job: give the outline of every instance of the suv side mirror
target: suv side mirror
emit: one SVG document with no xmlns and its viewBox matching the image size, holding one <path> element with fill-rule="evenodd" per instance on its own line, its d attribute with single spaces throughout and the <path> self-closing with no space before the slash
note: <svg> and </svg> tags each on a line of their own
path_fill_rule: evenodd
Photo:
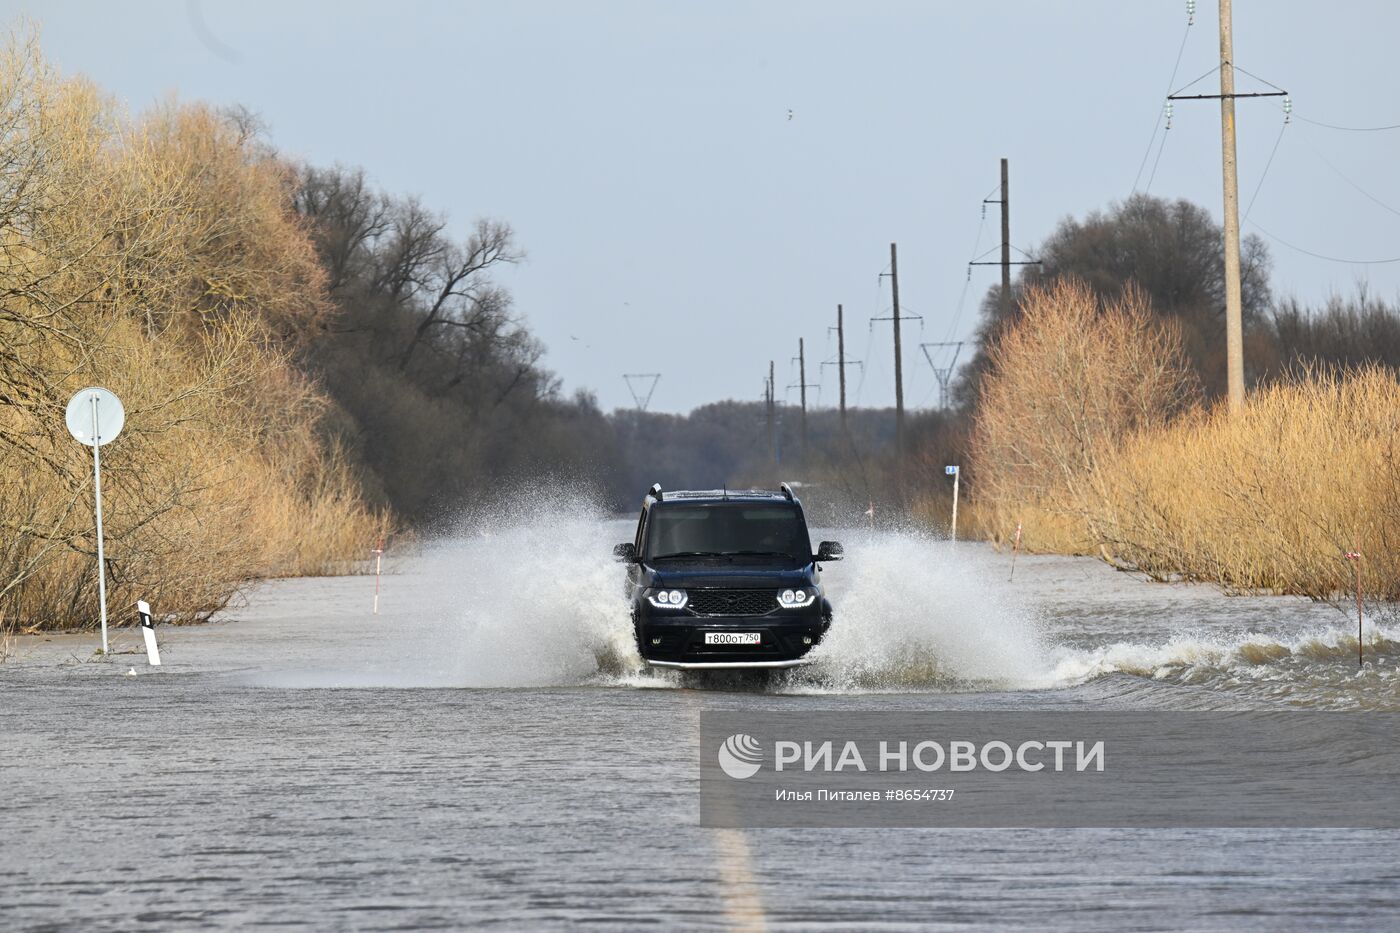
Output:
<svg viewBox="0 0 1400 933">
<path fill-rule="evenodd" d="M 827 562 L 840 560 L 844 550 L 842 545 L 838 542 L 832 541 L 824 541 L 819 544 L 817 553 L 814 558 L 816 562 Z"/>
<path fill-rule="evenodd" d="M 613 549 L 613 555 L 618 562 L 636 563 L 637 557 L 635 545 L 631 542 L 617 544 Z"/>
</svg>

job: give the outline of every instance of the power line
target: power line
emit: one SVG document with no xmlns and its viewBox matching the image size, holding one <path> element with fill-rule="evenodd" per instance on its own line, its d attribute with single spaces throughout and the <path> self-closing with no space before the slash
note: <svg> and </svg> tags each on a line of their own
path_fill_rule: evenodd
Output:
<svg viewBox="0 0 1400 933">
<path fill-rule="evenodd" d="M 1281 127 L 1268 159 L 1249 201 L 1244 214 L 1244 219 L 1248 220 L 1254 204 L 1267 177 L 1284 134 L 1289 123 L 1285 120 Z"/>
<path fill-rule="evenodd" d="M 1373 195 L 1354 181 L 1338 168 L 1318 149 L 1305 141 L 1305 143 L 1329 169 L 1364 197 L 1386 210 L 1394 214 L 1400 215 L 1400 211 Z"/>
<path fill-rule="evenodd" d="M 1155 178 L 1169 133 L 1170 126 L 1169 124 L 1167 130 L 1164 130 L 1158 148 L 1156 157 L 1153 162 L 1153 166 L 1146 185 L 1143 190 L 1145 194 L 1149 193 L 1153 182 Z M 1169 109 L 1170 104 L 1166 105 Z"/>
<path fill-rule="evenodd" d="M 1266 236 L 1284 246 L 1297 252 L 1316 258 L 1341 264 L 1360 265 L 1378 265 L 1400 263 L 1400 257 L 1381 259 L 1351 259 L 1336 257 L 1319 253 L 1300 247 L 1277 236 L 1261 226 L 1257 221 L 1249 220 L 1250 224 Z"/>
<path fill-rule="evenodd" d="M 1375 132 L 1390 131 L 1400 129 L 1400 124 L 1359 127 L 1339 125 L 1311 119 L 1303 115 L 1295 113 L 1294 115 L 1301 121 L 1317 126 L 1334 130 L 1350 132 Z"/>
<path fill-rule="evenodd" d="M 1194 3 L 1188 3 L 1188 20 L 1171 75 L 1167 84 L 1167 93 L 1170 94 L 1172 86 L 1175 82 L 1189 36 L 1191 27 L 1194 23 Z M 1159 110 L 1158 116 L 1144 153 L 1143 158 L 1134 181 L 1132 191 L 1136 192 L 1138 184 L 1152 150 L 1153 143 L 1156 139 L 1158 130 L 1161 127 L 1165 108 Z M 1161 151 L 1159 147 L 1158 156 L 1159 160 Z"/>
<path fill-rule="evenodd" d="M 1244 219 L 1270 239 L 1289 249 L 1320 260 L 1351 265 L 1380 265 L 1400 262 L 1400 257 L 1380 259 L 1350 259 L 1324 254 L 1298 246 L 1272 233 L 1257 222 L 1250 219 L 1252 208 L 1264 184 L 1288 124 L 1285 119 L 1244 215 Z M 1314 146 L 1304 140 L 1304 144 L 1331 170 L 1361 194 L 1387 211 L 1400 215 L 1399 211 L 1368 192 L 1339 169 Z M 1285 105 L 1285 114 L 1293 116 L 1291 108 Z"/>
<path fill-rule="evenodd" d="M 956 335 L 965 307 L 966 298 L 971 284 L 972 270 L 970 264 L 966 271 L 963 284 L 956 307 L 954 319 L 944 340 L 950 340 Z M 981 210 L 981 218 L 970 257 L 976 258 L 986 223 L 986 207 L 987 199 L 984 197 Z"/>
</svg>

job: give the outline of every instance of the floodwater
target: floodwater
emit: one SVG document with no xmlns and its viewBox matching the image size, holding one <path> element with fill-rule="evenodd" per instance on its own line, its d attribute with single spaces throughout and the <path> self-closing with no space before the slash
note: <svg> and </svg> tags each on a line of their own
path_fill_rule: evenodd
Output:
<svg viewBox="0 0 1400 933">
<path fill-rule="evenodd" d="M 715 830 L 698 827 L 697 721 L 701 709 L 839 710 L 1038 709 L 1400 709 L 1400 631 L 1368 618 L 1363 638 L 1367 666 L 1357 671 L 1356 616 L 1302 599 L 1225 597 L 1210 587 L 1153 584 L 1087 560 L 1022 556 L 1011 581 L 1007 554 L 892 533 L 841 532 L 849 559 L 827 567 L 838 618 L 817 665 L 765 683 L 644 673 L 630 648 L 618 568 L 605 555 L 630 529 L 568 509 L 396 558 L 383 582 L 381 615 L 370 614 L 374 578 L 295 579 L 265 584 L 208 626 L 160 630 L 165 667 L 147 668 L 134 629 L 117 632 L 113 658 L 93 659 L 96 635 L 21 640 L 0 670 L 5 722 L 0 753 L 0 929 L 221 929 L 257 926 L 359 929 L 599 927 L 1114 930 L 1371 930 L 1400 927 L 1400 832 L 1377 830 Z"/>
</svg>

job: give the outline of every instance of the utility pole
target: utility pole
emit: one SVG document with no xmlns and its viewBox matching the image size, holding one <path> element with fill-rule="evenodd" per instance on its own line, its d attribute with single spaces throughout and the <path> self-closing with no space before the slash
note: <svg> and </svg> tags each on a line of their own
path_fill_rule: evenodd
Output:
<svg viewBox="0 0 1400 933">
<path fill-rule="evenodd" d="M 808 451 L 807 416 L 806 391 L 807 385 L 805 381 L 805 352 L 804 339 L 799 337 L 799 373 L 801 412 L 800 426 L 802 457 L 806 458 Z"/>
<path fill-rule="evenodd" d="M 805 342 L 803 338 L 799 338 L 799 354 L 791 360 L 799 363 L 799 384 L 791 385 L 787 389 L 799 388 L 801 405 L 800 433 L 801 447 L 801 455 L 804 459 L 808 455 L 806 388 L 820 388 L 814 384 L 809 386 L 805 380 Z"/>
<path fill-rule="evenodd" d="M 825 361 L 822 366 L 835 366 L 841 386 L 841 437 L 847 437 L 846 408 L 846 366 L 865 366 L 864 360 L 846 361 L 846 313 L 840 305 L 836 305 L 836 326 L 826 329 L 827 334 L 836 330 L 836 359 Z"/>
<path fill-rule="evenodd" d="M 1274 90 L 1237 93 L 1234 85 L 1231 0 L 1219 0 L 1220 56 L 1220 94 L 1169 94 L 1167 101 L 1219 99 L 1221 104 L 1224 259 L 1225 284 L 1228 403 L 1231 414 L 1239 414 L 1243 408 L 1245 396 L 1243 362 L 1240 228 L 1239 216 L 1235 105 L 1236 98 L 1284 97 L 1285 115 L 1290 107 L 1287 91 L 1264 80 Z"/>
<path fill-rule="evenodd" d="M 774 363 L 771 359 L 767 385 L 766 402 L 767 434 L 771 460 L 776 466 L 777 460 L 777 450 L 775 442 L 775 412 Z"/>
<path fill-rule="evenodd" d="M 1009 210 L 1009 160 L 1003 157 L 1000 161 L 1000 198 L 983 198 L 983 204 L 994 203 L 1000 205 L 1001 215 L 1001 234 L 1000 257 L 998 262 L 984 261 L 976 258 L 967 265 L 975 266 L 999 265 L 1001 269 L 1001 285 L 998 304 L 1000 316 L 1004 321 L 1010 318 L 1012 297 L 1011 286 L 1011 267 L 1018 265 L 1041 265 L 1040 261 L 1032 260 L 1012 262 L 1011 253 Z M 1017 250 L 1025 255 L 1024 251 Z"/>
<path fill-rule="evenodd" d="M 843 310 L 842 304 L 837 304 L 838 316 L 837 330 L 838 338 L 838 360 L 840 415 L 840 424 L 844 436 L 847 430 L 846 389 Z"/>
<path fill-rule="evenodd" d="M 1244 405 L 1244 384 L 1242 346 L 1242 315 L 1240 225 L 1239 217 L 1234 78 L 1233 73 L 1231 0 L 1219 0 L 1220 37 L 1220 71 L 1224 226 L 1228 400 L 1230 412 L 1238 416 Z"/>
<path fill-rule="evenodd" d="M 1009 320 L 1011 297 L 1011 274 L 1009 206 L 1009 182 L 1008 159 L 1002 157 L 1000 161 L 1001 213 L 1001 272 L 1002 278 L 1000 300 L 1002 320 Z"/>
<path fill-rule="evenodd" d="M 882 279 L 886 274 L 891 278 L 892 298 L 892 318 L 872 318 L 871 322 L 889 320 L 893 321 L 896 409 L 895 437 L 896 475 L 901 476 L 904 450 L 904 408 L 902 374 L 901 315 L 899 299 L 897 256 L 897 244 L 890 243 L 890 273 L 881 273 Z M 921 315 L 904 315 L 907 317 L 922 320 Z"/>
<path fill-rule="evenodd" d="M 897 261 L 897 246 L 893 241 L 890 245 L 893 331 L 894 343 L 894 364 L 896 407 L 895 443 L 897 464 L 902 464 L 904 449 L 904 407 L 902 377 L 902 359 Z"/>
<path fill-rule="evenodd" d="M 837 326 L 827 328 L 828 333 L 833 330 L 837 332 L 838 352 L 836 361 L 823 361 L 822 367 L 833 365 L 838 366 L 840 397 L 840 425 L 843 437 L 847 435 L 848 425 L 846 399 L 846 378 L 845 369 L 847 365 L 863 366 L 863 361 L 847 361 L 845 354 L 843 305 L 837 304 Z"/>
</svg>

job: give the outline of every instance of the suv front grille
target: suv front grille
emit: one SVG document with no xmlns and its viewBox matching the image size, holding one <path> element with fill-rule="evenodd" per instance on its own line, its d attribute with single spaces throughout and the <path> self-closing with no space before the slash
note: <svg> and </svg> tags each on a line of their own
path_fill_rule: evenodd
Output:
<svg viewBox="0 0 1400 933">
<path fill-rule="evenodd" d="M 706 589 L 689 591 L 689 608 L 699 615 L 734 616 L 763 615 L 777 608 L 776 592 L 769 590 L 737 590 Z"/>
</svg>

